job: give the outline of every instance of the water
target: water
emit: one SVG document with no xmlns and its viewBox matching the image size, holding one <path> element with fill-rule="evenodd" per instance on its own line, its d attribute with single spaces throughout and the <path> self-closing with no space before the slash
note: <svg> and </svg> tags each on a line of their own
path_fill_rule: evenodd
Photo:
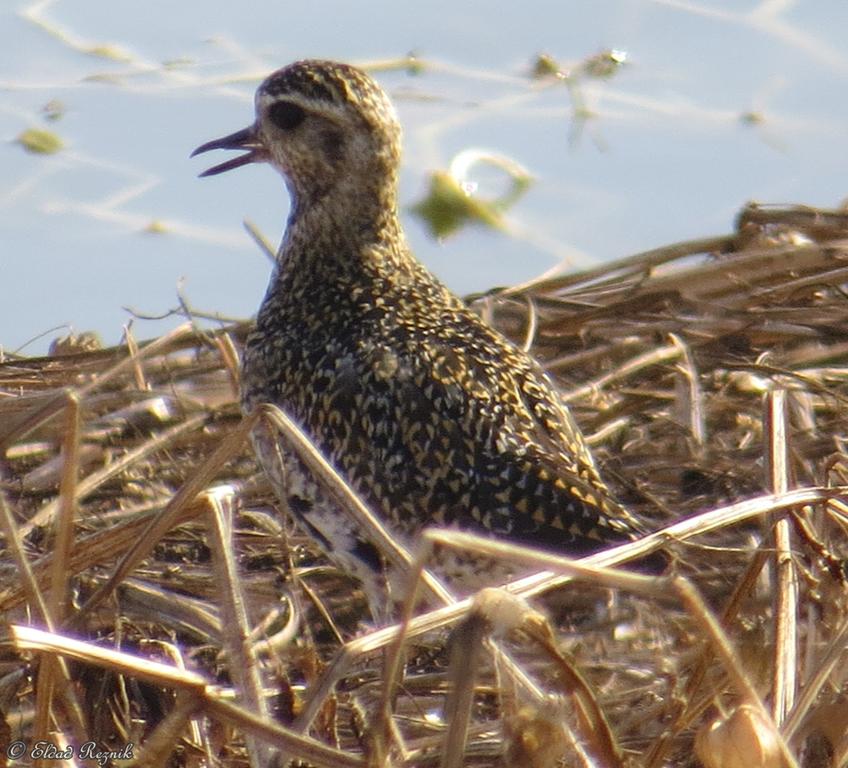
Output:
<svg viewBox="0 0 848 768">
<path fill-rule="evenodd" d="M 249 217 L 275 243 L 284 224 L 288 201 L 281 181 L 268 167 L 252 166 L 213 179 L 197 180 L 209 157 L 188 160 L 194 146 L 247 125 L 252 119 L 252 90 L 268 72 L 297 58 L 311 56 L 365 63 L 417 53 L 425 69 L 417 77 L 402 71 L 376 73 L 395 100 L 406 132 L 401 202 L 408 208 L 425 193 L 429 171 L 446 168 L 456 153 L 476 146 L 508 156 L 534 174 L 535 183 L 508 215 L 510 234 L 473 227 L 438 243 L 413 216 L 405 215 L 406 230 L 418 256 L 460 294 L 521 281 L 548 269 L 584 266 L 674 241 L 730 231 L 736 211 L 747 201 L 837 206 L 846 193 L 848 106 L 843 98 L 848 60 L 840 41 L 848 19 L 844 2 L 650 2 L 643 0 L 423 4 L 320 2 L 305 4 L 114 3 L 88 0 L 76 2 L 5 3 L 0 11 L 0 129 L 6 140 L 0 147 L 0 279 L 0 346 L 10 352 L 46 331 L 24 351 L 42 354 L 52 338 L 73 329 L 98 331 L 106 343 L 116 343 L 131 314 L 165 315 L 178 304 L 178 291 L 196 310 L 246 318 L 254 311 L 264 291 L 270 264 L 240 226 Z M 627 52 L 627 62 L 611 79 L 582 82 L 578 97 L 593 117 L 579 122 L 567 87 L 536 82 L 527 75 L 537 54 L 548 51 L 565 68 L 612 47 Z M 13 139 L 31 126 L 52 130 L 65 142 L 65 149 L 50 156 L 26 153 Z M 154 336 L 181 320 L 168 315 L 161 321 L 133 321 L 138 338 Z M 59 102 L 60 119 L 50 121 L 42 110 L 50 102 Z"/>
</svg>

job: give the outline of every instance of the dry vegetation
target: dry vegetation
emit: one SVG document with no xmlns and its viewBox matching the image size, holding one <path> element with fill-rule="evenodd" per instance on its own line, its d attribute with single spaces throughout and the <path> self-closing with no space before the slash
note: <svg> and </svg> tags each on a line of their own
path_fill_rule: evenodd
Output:
<svg viewBox="0 0 848 768">
<path fill-rule="evenodd" d="M 147 344 L 92 351 L 69 349 L 45 358 L 7 358 L 0 363 L 0 519 L 0 604 L 4 621 L 0 660 L 0 741 L 96 742 L 102 750 L 119 750 L 130 741 L 140 765 L 267 765 L 272 746 L 315 766 L 356 766 L 390 760 L 399 765 L 690 765 L 697 739 L 702 759 L 715 766 L 848 766 L 845 575 L 848 468 L 848 215 L 841 212 L 750 207 L 741 212 L 737 234 L 657 250 L 585 273 L 498 291 L 473 304 L 517 342 L 531 347 L 555 375 L 619 494 L 658 534 L 576 571 L 567 561 L 541 563 L 561 575 L 524 581 L 512 592 L 535 596 L 529 604 L 496 591 L 439 610 L 436 597 L 411 606 L 400 655 L 396 628 L 365 634 L 363 599 L 276 510 L 270 490 L 254 463 L 237 406 L 238 354 L 247 326 L 202 333 L 188 325 Z M 670 553 L 667 577 L 597 569 L 660 546 Z M 404 661 L 402 681 L 392 665 Z"/>
</svg>

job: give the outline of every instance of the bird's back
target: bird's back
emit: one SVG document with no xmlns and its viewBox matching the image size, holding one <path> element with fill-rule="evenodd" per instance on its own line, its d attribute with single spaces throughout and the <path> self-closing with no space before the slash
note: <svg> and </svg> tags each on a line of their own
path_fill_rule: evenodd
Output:
<svg viewBox="0 0 848 768">
<path fill-rule="evenodd" d="M 259 402 L 272 402 L 293 416 L 360 495 L 407 541 L 426 525 L 450 525 L 571 552 L 585 552 L 632 535 L 631 519 L 602 483 L 584 440 L 552 384 L 536 362 L 484 322 L 398 245 L 405 252 L 371 262 L 393 264 L 392 270 L 363 270 L 354 281 L 304 271 L 286 259 L 266 298 L 244 358 L 245 406 L 248 410 Z M 321 517 L 334 512 L 310 510 L 311 523 L 322 530 Z M 293 506 L 306 509 L 314 503 L 306 498 Z"/>
</svg>

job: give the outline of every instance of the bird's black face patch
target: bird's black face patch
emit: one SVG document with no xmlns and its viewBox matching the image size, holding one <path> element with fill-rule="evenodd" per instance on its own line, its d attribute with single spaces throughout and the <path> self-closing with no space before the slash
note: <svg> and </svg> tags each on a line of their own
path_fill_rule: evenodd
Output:
<svg viewBox="0 0 848 768">
<path fill-rule="evenodd" d="M 286 131 L 295 129 L 303 122 L 306 117 L 306 113 L 304 109 L 295 103 L 287 101 L 279 101 L 272 105 L 268 111 L 268 115 L 271 121 L 279 128 Z"/>
</svg>

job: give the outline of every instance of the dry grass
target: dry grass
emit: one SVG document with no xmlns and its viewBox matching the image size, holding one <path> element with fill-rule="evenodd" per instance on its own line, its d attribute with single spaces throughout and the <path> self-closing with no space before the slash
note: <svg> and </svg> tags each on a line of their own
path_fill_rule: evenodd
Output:
<svg viewBox="0 0 848 768">
<path fill-rule="evenodd" d="M 119 750 L 130 741 L 141 765 L 268 765 L 272 748 L 315 765 L 528 765 L 640 765 L 693 765 L 696 734 L 702 758 L 714 765 L 761 765 L 848 766 L 848 706 L 844 668 L 848 617 L 845 579 L 848 467 L 848 215 L 837 211 L 749 208 L 742 212 L 737 234 L 659 249 L 593 271 L 495 292 L 473 302 L 492 322 L 536 353 L 555 375 L 621 497 L 661 533 L 580 565 L 507 547 L 488 552 L 548 568 L 552 573 L 513 585 L 510 593 L 534 597 L 530 604 L 497 591 L 439 609 L 438 586 L 430 586 L 430 605 L 407 602 L 403 627 L 356 633 L 366 606 L 353 584 L 327 564 L 301 534 L 278 517 L 269 488 L 253 461 L 237 406 L 237 352 L 247 328 L 241 325 L 206 334 L 187 325 L 151 343 L 0 362 L 0 444 L 2 451 L 0 595 L 6 641 L 0 654 L 0 741 L 96 742 L 102 750 Z M 601 568 L 663 545 L 671 554 L 671 571 L 663 578 Z M 412 569 L 421 569 L 430 546 L 489 546 L 437 532 L 425 540 Z"/>
</svg>

